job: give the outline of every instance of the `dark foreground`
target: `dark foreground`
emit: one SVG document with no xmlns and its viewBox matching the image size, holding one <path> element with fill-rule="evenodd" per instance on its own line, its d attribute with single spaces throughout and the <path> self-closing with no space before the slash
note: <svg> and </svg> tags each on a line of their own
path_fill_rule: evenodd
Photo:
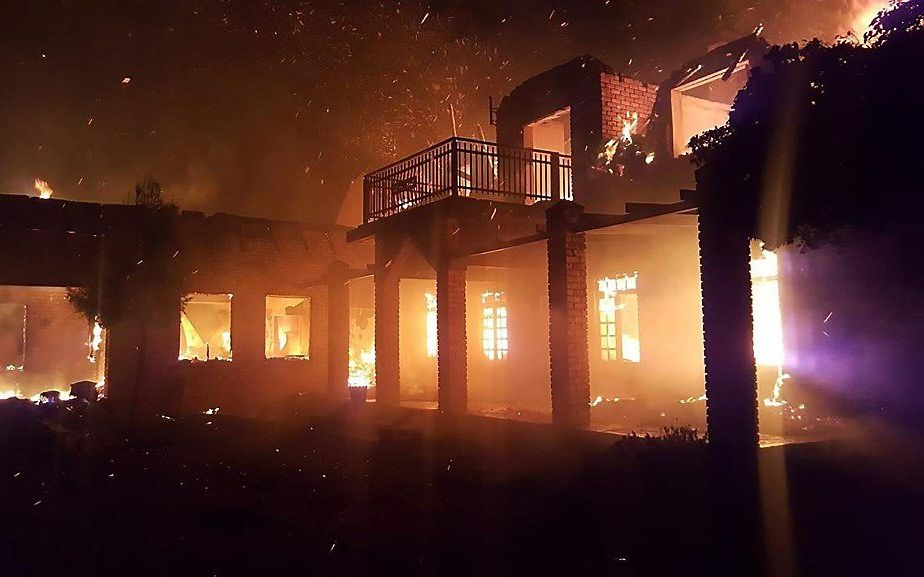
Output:
<svg viewBox="0 0 924 577">
<path fill-rule="evenodd" d="M 304 417 L 273 425 L 213 415 L 164 422 L 128 436 L 111 425 L 101 411 L 77 424 L 0 401 L 0 531 L 2 535 L 0 575 L 453 575 L 706 575 L 709 530 L 706 502 L 707 473 L 704 444 L 682 439 L 611 441 L 612 437 L 555 434 L 546 426 L 473 419 L 453 425 L 435 425 L 430 414 L 398 413 L 388 419 L 339 415 Z M 871 441 L 806 445 L 762 450 L 763 503 L 770 573 L 806 575 L 920 574 L 924 541 L 924 476 L 910 439 L 876 436 Z"/>
</svg>

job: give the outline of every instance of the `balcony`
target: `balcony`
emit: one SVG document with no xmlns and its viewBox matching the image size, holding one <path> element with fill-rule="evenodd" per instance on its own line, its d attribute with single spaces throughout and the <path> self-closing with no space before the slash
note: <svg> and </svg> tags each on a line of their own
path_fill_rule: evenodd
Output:
<svg viewBox="0 0 924 577">
<path fill-rule="evenodd" d="M 364 223 L 369 223 L 426 204 L 454 196 L 528 205 L 544 200 L 573 199 L 571 157 L 550 151 L 504 146 L 493 143 L 457 137 L 453 137 L 366 175 L 364 179 L 363 208 Z"/>
</svg>

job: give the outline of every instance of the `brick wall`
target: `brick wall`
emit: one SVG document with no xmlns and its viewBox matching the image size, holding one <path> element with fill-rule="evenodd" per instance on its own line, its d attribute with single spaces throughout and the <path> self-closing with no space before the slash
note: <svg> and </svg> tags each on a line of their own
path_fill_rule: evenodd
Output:
<svg viewBox="0 0 924 577">
<path fill-rule="evenodd" d="M 606 72 L 600 74 L 602 117 L 602 133 L 604 141 L 620 137 L 628 112 L 630 119 L 634 112 L 638 114 L 638 123 L 634 134 L 644 134 L 647 128 L 657 96 L 658 86 L 644 83 L 638 80 Z"/>
<path fill-rule="evenodd" d="M 233 294 L 231 328 L 233 356 L 232 362 L 179 362 L 179 305 L 144 326 L 127 319 L 112 327 L 107 340 L 107 387 L 115 408 L 125 414 L 140 406 L 144 412 L 195 412 L 219 405 L 223 412 L 266 415 L 285 408 L 287 401 L 306 395 L 321 395 L 327 387 L 328 331 L 327 274 L 333 262 L 341 261 L 353 269 L 364 269 L 372 260 L 372 244 L 346 242 L 346 228 L 240 217 L 231 215 L 185 212 L 181 214 L 182 266 L 188 267 L 187 292 Z M 102 265 L 99 246 L 111 226 L 131 226 L 135 207 L 28 198 L 0 195 L 0 241 L 10 250 L 0 251 L 0 284 L 65 287 L 86 284 L 96 278 Z M 311 298 L 310 359 L 265 359 L 265 295 L 304 296 Z M 49 365 L 59 364 L 59 356 L 47 360 Z"/>
<path fill-rule="evenodd" d="M 263 416 L 286 410 L 285 405 L 301 396 L 321 395 L 329 389 L 328 369 L 329 353 L 328 277 L 333 263 L 343 263 L 352 268 L 364 268 L 372 260 L 371 245 L 346 244 L 345 228 L 312 226 L 299 223 L 253 219 L 221 214 L 208 217 L 194 213 L 184 215 L 184 243 L 191 252 L 191 268 L 199 271 L 190 277 L 189 292 L 232 293 L 232 340 L 233 358 L 231 362 L 211 361 L 203 363 L 176 360 L 179 328 L 174 324 L 170 331 L 172 357 L 164 356 L 158 363 L 169 363 L 177 368 L 172 374 L 183 392 L 182 412 L 195 412 L 218 406 L 225 412 Z M 265 299 L 267 295 L 308 297 L 310 301 L 310 353 L 308 359 L 265 359 Z M 337 318 L 344 331 L 348 331 L 348 318 Z"/>
<path fill-rule="evenodd" d="M 604 63 L 589 56 L 582 56 L 530 78 L 524 82 L 503 99 L 497 113 L 497 143 L 513 146 L 524 146 L 524 127 L 566 108 L 570 110 L 574 189 L 576 201 L 587 204 L 600 186 L 601 173 L 594 170 L 606 142 L 621 135 L 626 114 L 638 113 L 639 120 L 634 133 L 644 134 L 651 118 L 659 87 L 617 74 Z"/>
</svg>

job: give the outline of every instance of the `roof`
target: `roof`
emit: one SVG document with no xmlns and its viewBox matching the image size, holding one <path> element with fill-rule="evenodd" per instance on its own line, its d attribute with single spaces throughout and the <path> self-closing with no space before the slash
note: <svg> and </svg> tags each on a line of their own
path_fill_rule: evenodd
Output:
<svg viewBox="0 0 924 577">
<path fill-rule="evenodd" d="M 755 32 L 717 47 L 687 62 L 674 72 L 667 83 L 672 88 L 683 84 L 687 84 L 723 71 L 723 79 L 727 79 L 739 64 L 745 61 L 752 63 L 761 59 L 769 47 L 768 43 Z"/>
</svg>

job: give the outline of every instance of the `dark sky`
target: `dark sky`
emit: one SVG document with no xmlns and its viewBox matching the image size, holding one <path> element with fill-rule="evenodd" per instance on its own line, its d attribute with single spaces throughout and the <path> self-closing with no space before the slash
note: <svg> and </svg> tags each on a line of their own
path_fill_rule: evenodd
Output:
<svg viewBox="0 0 924 577">
<path fill-rule="evenodd" d="M 33 194 L 33 179 L 46 179 L 60 198 L 125 202 L 136 181 L 147 176 L 163 183 L 168 195 L 184 208 L 313 221 L 331 220 L 349 181 L 366 171 L 452 134 L 453 113 L 460 135 L 495 138 L 487 119 L 487 96 L 498 98 L 529 76 L 585 52 L 600 57 L 618 70 L 651 82 L 663 79 L 672 68 L 719 42 L 748 33 L 761 22 L 771 43 L 819 37 L 829 40 L 848 25 L 850 12 L 866 0 L 559 0 L 395 2 L 175 1 L 82 1 L 2 0 L 0 7 L 0 193 Z"/>
</svg>

